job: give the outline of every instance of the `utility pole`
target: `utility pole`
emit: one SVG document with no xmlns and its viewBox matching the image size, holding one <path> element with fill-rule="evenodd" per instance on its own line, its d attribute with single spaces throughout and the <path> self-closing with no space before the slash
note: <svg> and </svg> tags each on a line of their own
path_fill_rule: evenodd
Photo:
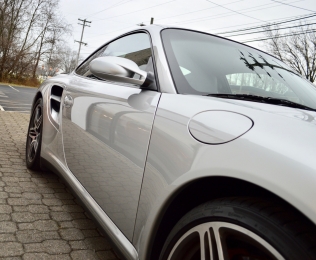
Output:
<svg viewBox="0 0 316 260">
<path fill-rule="evenodd" d="M 78 20 L 84 23 L 80 24 L 80 23 L 77 24 L 82 25 L 82 30 L 81 37 L 80 41 L 76 41 L 76 40 L 74 41 L 79 43 L 79 50 L 77 55 L 76 66 L 78 66 L 78 62 L 80 53 L 81 47 L 82 44 L 86 46 L 88 44 L 83 42 L 82 41 L 83 37 L 84 29 L 86 26 L 90 27 L 90 25 L 85 24 L 87 23 L 91 23 L 91 21 L 87 21 L 86 19 L 83 20 L 79 18 Z"/>
</svg>

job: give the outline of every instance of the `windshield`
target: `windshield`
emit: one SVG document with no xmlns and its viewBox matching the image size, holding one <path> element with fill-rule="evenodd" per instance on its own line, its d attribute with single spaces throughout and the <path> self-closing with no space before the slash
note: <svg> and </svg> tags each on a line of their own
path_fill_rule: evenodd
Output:
<svg viewBox="0 0 316 260">
<path fill-rule="evenodd" d="M 255 49 L 227 40 L 218 37 L 192 31 L 177 29 L 166 29 L 162 31 L 163 43 L 174 82 L 179 94 L 195 94 L 199 95 L 214 94 L 244 94 L 284 99 L 316 109 L 316 90 L 315 86 L 292 71 L 289 67 L 279 60 Z"/>
</svg>

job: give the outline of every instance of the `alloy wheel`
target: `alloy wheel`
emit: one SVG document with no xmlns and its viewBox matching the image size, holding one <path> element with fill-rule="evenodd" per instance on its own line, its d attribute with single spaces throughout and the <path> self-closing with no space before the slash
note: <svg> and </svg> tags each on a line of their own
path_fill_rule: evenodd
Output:
<svg viewBox="0 0 316 260">
<path fill-rule="evenodd" d="M 251 231 L 243 227 L 231 223 L 223 222 L 208 222 L 206 223 L 200 224 L 192 228 L 183 235 L 177 241 L 170 252 L 168 260 L 247 260 L 284 260 L 284 258 L 266 241 Z"/>
<path fill-rule="evenodd" d="M 39 146 L 41 134 L 42 116 L 42 108 L 41 104 L 38 104 L 36 108 L 34 109 L 32 117 L 29 128 L 28 139 L 27 157 L 29 162 L 32 162 L 36 157 Z"/>
</svg>

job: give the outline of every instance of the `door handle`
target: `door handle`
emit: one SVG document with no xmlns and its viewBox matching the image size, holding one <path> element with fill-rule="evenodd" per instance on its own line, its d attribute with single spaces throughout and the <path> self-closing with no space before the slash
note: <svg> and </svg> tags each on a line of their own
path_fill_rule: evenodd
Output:
<svg viewBox="0 0 316 260">
<path fill-rule="evenodd" d="M 73 105 L 73 98 L 69 95 L 67 94 L 64 99 L 64 107 L 69 108 Z"/>
</svg>

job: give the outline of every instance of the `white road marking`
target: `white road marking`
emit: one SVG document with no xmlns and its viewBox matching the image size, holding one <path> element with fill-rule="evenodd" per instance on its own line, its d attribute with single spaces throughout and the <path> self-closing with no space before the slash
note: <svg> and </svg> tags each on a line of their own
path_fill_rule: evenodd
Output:
<svg viewBox="0 0 316 260">
<path fill-rule="evenodd" d="M 23 104 L 16 102 L 12 102 L 0 100 L 0 103 L 2 103 L 6 105 L 18 105 L 27 106 L 31 106 L 31 104 Z"/>
<path fill-rule="evenodd" d="M 20 91 L 15 88 L 9 85 L 8 86 L 18 92 Z"/>
<path fill-rule="evenodd" d="M 4 92 L 0 91 L 0 97 L 8 98 L 8 97 Z"/>
<path fill-rule="evenodd" d="M 6 109 L 11 108 L 24 108 L 25 109 L 27 107 L 14 107 L 10 106 L 10 107 L 5 105 L 4 106 Z"/>
<path fill-rule="evenodd" d="M 8 102 L 14 102 L 18 103 L 18 101 L 11 100 L 9 99 L 10 100 L 6 99 L 2 99 L 0 98 L 1 101 Z"/>
<path fill-rule="evenodd" d="M 9 112 L 13 113 L 17 112 L 18 113 L 30 113 L 30 111 L 6 111 L 4 112 Z"/>
<path fill-rule="evenodd" d="M 30 113 L 31 107 L 32 104 L 28 103 L 20 103 L 21 101 L 24 102 L 31 102 L 28 100 L 21 100 L 20 102 L 15 100 L 12 100 L 9 94 L 6 93 L 9 92 L 9 89 L 2 89 L 2 92 L 0 89 L 0 111 L 11 112 L 26 113 Z M 13 87 L 10 85 L 6 85 L 6 87 L 9 87 L 14 90 L 18 92 L 20 92 L 17 88 Z"/>
<path fill-rule="evenodd" d="M 19 103 L 20 105 L 20 102 L 14 100 L 6 99 L 1 99 L 1 96 L 0 98 L 0 102 L 6 102 L 15 103 Z M 25 102 L 27 102 L 26 100 Z M 30 102 L 29 104 L 31 104 Z"/>
<path fill-rule="evenodd" d="M 2 103 L 11 104 L 19 104 L 19 103 L 14 101 L 6 100 L 0 98 L 0 102 Z"/>
</svg>

